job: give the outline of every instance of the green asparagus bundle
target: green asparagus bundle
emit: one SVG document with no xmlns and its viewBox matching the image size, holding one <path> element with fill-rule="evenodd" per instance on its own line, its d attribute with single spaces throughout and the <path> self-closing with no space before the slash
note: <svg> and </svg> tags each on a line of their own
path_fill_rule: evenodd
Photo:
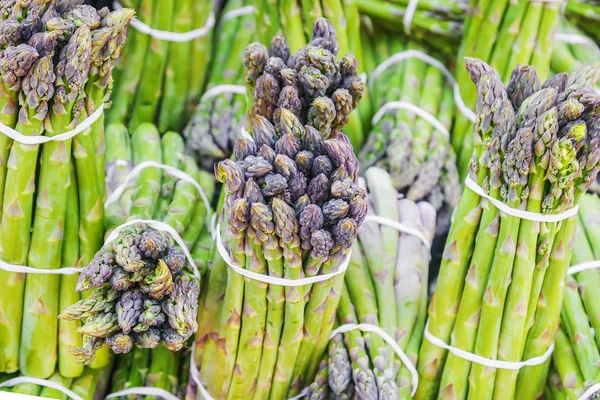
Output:
<svg viewBox="0 0 600 400">
<path fill-rule="evenodd" d="M 124 123 L 133 131 L 143 122 L 156 122 L 161 132 L 181 129 L 197 103 L 204 89 L 212 47 L 212 29 L 208 29 L 204 36 L 189 41 L 169 41 L 156 35 L 152 36 L 137 30 L 132 30 L 131 39 L 125 49 L 125 54 L 119 66 L 119 79 L 115 87 L 114 101 L 108 116 L 109 123 Z M 211 0 L 128 0 L 122 5 L 134 7 L 137 11 L 137 18 L 151 27 L 161 31 L 184 33 L 205 27 L 216 12 Z"/>
<path fill-rule="evenodd" d="M 330 38 L 335 41 L 335 46 L 330 49 L 335 55 L 341 55 L 352 54 L 358 62 L 358 74 L 360 75 L 364 72 L 362 55 L 363 51 L 359 34 L 360 28 L 360 20 L 356 0 L 327 0 L 323 1 L 307 0 L 284 0 L 279 3 L 279 7 L 271 0 L 254 0 L 256 21 L 259 39 L 264 43 L 277 34 L 283 34 L 288 41 L 290 50 L 295 53 L 312 40 L 311 44 L 319 45 L 314 39 L 318 37 L 328 39 L 329 25 L 322 23 L 315 23 L 324 17 L 328 19 L 335 30 L 334 35 Z M 344 131 L 355 148 L 361 148 L 364 139 L 361 118 L 358 112 L 354 112 Z"/>
<path fill-rule="evenodd" d="M 542 2 L 523 0 L 501 0 L 483 1 L 475 0 L 470 2 L 470 8 L 464 25 L 465 29 L 458 54 L 459 65 L 462 65 L 463 57 L 476 57 L 488 63 L 497 71 L 504 83 L 508 84 L 512 69 L 519 64 L 528 64 L 535 67 L 541 80 L 545 80 L 548 75 L 553 46 L 555 42 L 554 35 L 557 25 L 560 5 L 559 1 Z M 473 123 L 462 116 L 457 119 L 452 132 L 452 144 L 458 156 L 459 170 L 463 178 L 468 174 L 471 155 L 474 147 Z M 461 96 L 468 107 L 474 108 L 476 103 L 476 88 L 471 82 L 465 68 L 461 67 L 457 69 L 456 79 L 460 87 Z"/>
<path fill-rule="evenodd" d="M 106 9 L 98 10 L 81 2 L 21 1 L 3 3 L 0 27 L 2 46 L 0 60 L 2 123 L 26 136 L 54 136 L 70 131 L 109 100 L 113 68 L 122 51 L 133 11 L 127 8 L 111 13 Z M 102 244 L 103 214 L 102 210 L 104 177 L 104 130 L 101 116 L 92 126 L 71 139 L 46 143 L 42 145 L 17 142 L 2 134 L 0 138 L 0 198 L 2 209 L 0 242 L 2 250 L 0 258 L 7 263 L 44 269 L 55 269 L 87 264 Z M 7 287 L 0 298 L 0 371 L 21 373 L 40 378 L 50 378 L 58 365 L 61 375 L 70 378 L 77 376 L 83 372 L 64 351 L 63 343 L 80 340 L 71 329 L 61 324 L 60 335 L 57 320 L 59 303 L 75 282 L 70 276 L 12 273 L 1 271 L 0 277 Z"/>
<path fill-rule="evenodd" d="M 598 32 L 597 26 L 600 21 L 600 3 L 595 0 L 567 0 L 564 9 L 564 15 L 571 21 L 593 38 L 596 42 L 600 43 L 600 32 Z"/>
<path fill-rule="evenodd" d="M 599 382 L 600 376 L 600 368 L 599 364 L 600 356 L 599 346 L 600 340 L 600 314 L 598 309 L 599 303 L 596 298 L 597 294 L 597 289 L 600 285 L 600 268 L 593 268 L 569 275 L 566 281 L 565 292 L 553 358 L 552 367 L 556 376 L 554 380 L 563 390 L 567 399 L 580 399 L 589 387 Z M 600 198 L 594 195 L 586 195 L 582 197 L 577 225 L 577 230 L 571 263 L 573 267 L 600 259 L 600 242 L 598 241 L 600 228 L 596 215 L 600 209 Z"/>
<path fill-rule="evenodd" d="M 373 222 L 367 221 L 360 231 L 358 239 L 355 243 L 337 314 L 337 320 L 340 325 L 351 324 L 367 324 L 382 328 L 401 347 L 412 363 L 416 365 L 419 347 L 422 340 L 427 308 L 428 284 L 429 249 L 419 238 Z M 312 391 L 317 387 L 329 391 L 329 398 L 338 398 L 343 395 L 354 392 L 358 398 L 383 399 L 402 399 L 411 398 L 411 385 L 412 377 L 391 348 L 378 333 L 354 330 L 336 335 L 329 344 L 325 385 L 321 384 L 322 374 L 318 373 Z M 407 199 L 399 200 L 390 175 L 382 169 L 372 167 L 365 174 L 369 195 L 370 214 L 377 215 L 419 231 L 429 242 L 433 239 L 435 224 L 435 209 L 426 202 L 416 203 Z"/>
<path fill-rule="evenodd" d="M 356 64 L 348 55 L 339 63 L 331 49 L 337 47 L 332 26 L 324 19 L 314 25 L 328 28 L 315 42 L 292 55 L 284 38 L 276 35 L 269 50 L 259 43 L 253 43 L 246 49 L 246 82 L 253 95 L 252 121 L 253 140 L 239 139 L 234 148 L 233 159 L 220 162 L 216 169 L 216 178 L 224 184 L 224 236 L 233 264 L 255 273 L 294 280 L 304 277 L 330 274 L 338 271 L 347 256 L 366 213 L 364 191 L 357 185 L 358 163 L 347 137 L 339 131 L 360 99 L 361 85 L 353 97 L 344 85 L 356 79 Z M 213 397 L 220 399 L 250 396 L 259 399 L 281 399 L 300 391 L 304 382 L 311 382 L 328 342 L 343 280 L 342 274 L 310 286 L 281 286 L 243 278 L 218 257 L 213 263 L 205 288 L 204 308 L 200 315 L 196 354 L 202 380 Z M 269 59 L 283 66 L 277 71 L 272 71 Z"/>
<path fill-rule="evenodd" d="M 360 11 L 375 19 L 377 24 L 381 24 L 396 31 L 401 30 L 405 33 L 438 49 L 448 54 L 454 54 L 463 33 L 464 19 L 468 12 L 469 2 L 465 0 L 424 0 L 417 2 L 416 8 L 411 13 L 408 0 L 354 0 Z"/>
<path fill-rule="evenodd" d="M 440 70 L 418 59 L 408 59 L 391 66 L 369 80 L 369 87 L 372 110 L 365 114 L 370 121 L 376 113 L 380 116 L 374 125 L 368 124 L 370 132 L 365 145 L 358 156 L 363 168 L 377 166 L 389 172 L 395 187 L 401 194 L 414 201 L 425 200 L 435 207 L 438 213 L 437 235 L 442 237 L 449 230 L 451 212 L 458 203 L 460 195 L 460 185 L 454 152 L 450 146 L 448 136 L 432 126 L 429 122 L 406 109 L 389 109 L 383 115 L 378 112 L 386 103 L 402 101 L 413 104 L 436 118 L 446 130 L 450 131 L 454 118 L 454 104 L 452 88 Z M 383 40 L 387 40 L 389 46 L 366 53 L 364 59 L 371 58 L 369 73 L 373 71 L 377 65 L 399 52 L 415 50 L 430 51 L 413 42 L 406 43 L 398 34 L 384 34 Z M 369 28 L 365 27 L 364 37 L 371 42 L 379 41 L 381 31 L 369 32 Z"/>
<path fill-rule="evenodd" d="M 430 304 L 428 330 L 430 334 L 450 345 L 489 360 L 516 362 L 544 356 L 552 344 L 559 323 L 566 271 L 571 258 L 576 217 L 563 218 L 560 222 L 537 222 L 533 219 L 522 219 L 513 212 L 499 209 L 490 201 L 466 187 L 454 216 L 446 246 L 436 289 Z M 542 84 L 532 66 L 518 66 L 512 73 L 509 83 L 505 88 L 497 71 L 480 60 L 467 58 L 467 68 L 478 89 L 477 118 L 474 131 L 476 147 L 472 157 L 470 179 L 478 184 L 486 194 L 512 208 L 547 216 L 573 209 L 596 177 L 600 158 L 598 108 L 600 97 L 591 87 L 600 74 L 600 64 L 567 74 L 553 76 Z M 425 340 L 419 354 L 418 367 L 420 378 L 417 398 L 503 398 L 533 399 L 543 395 L 549 362 L 513 370 L 473 363 Z"/>
</svg>

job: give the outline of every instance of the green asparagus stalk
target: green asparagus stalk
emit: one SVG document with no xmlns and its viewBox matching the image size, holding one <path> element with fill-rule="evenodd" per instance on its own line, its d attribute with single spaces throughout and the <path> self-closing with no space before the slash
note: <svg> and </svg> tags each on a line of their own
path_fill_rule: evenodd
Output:
<svg viewBox="0 0 600 400">
<path fill-rule="evenodd" d="M 131 131 L 135 131 L 140 124 L 154 121 L 159 105 L 159 100 L 161 96 L 163 87 L 165 69 L 170 48 L 170 42 L 158 40 L 154 38 L 150 38 L 149 46 L 144 58 L 144 74 L 141 76 L 134 103 L 130 121 L 128 126 Z M 154 3 L 151 27 L 160 30 L 168 31 L 172 31 L 174 0 L 161 0 Z"/>
<path fill-rule="evenodd" d="M 312 28 L 316 20 L 324 16 L 323 13 L 324 11 L 321 6 L 320 1 L 312 0 L 301 0 L 301 7 L 304 24 L 305 29 L 304 29 L 306 37 L 311 37 L 312 32 Z M 267 42 L 268 40 L 274 35 L 272 35 L 267 38 Z"/>
<path fill-rule="evenodd" d="M 133 352 L 126 353 L 119 356 L 117 360 L 117 364 L 111 378 L 111 387 L 110 392 L 113 393 L 124 389 L 128 378 L 134 355 L 136 351 L 131 351 Z"/>
<path fill-rule="evenodd" d="M 106 184 L 108 194 L 112 193 L 117 187 L 123 183 L 133 167 L 132 153 L 129 133 L 124 124 L 111 124 L 106 127 Z M 121 197 L 120 201 L 112 204 L 105 209 L 105 230 L 111 230 L 125 222 L 131 203 L 131 198 L 133 191 L 128 189 Z"/>
<path fill-rule="evenodd" d="M 279 16 L 281 24 L 281 29 L 287 41 L 288 41 L 290 50 L 293 54 L 306 44 L 306 38 L 304 35 L 304 30 L 302 26 L 302 19 L 299 0 L 280 0 L 279 7 Z"/>
<path fill-rule="evenodd" d="M 171 131 L 164 133 L 161 139 L 161 143 L 163 159 L 163 164 L 179 169 L 183 169 L 182 165 L 185 146 L 183 139 L 178 133 Z M 166 216 L 166 212 L 174 196 L 175 187 L 177 179 L 175 177 L 165 174 L 161 187 L 161 195 L 159 199 L 158 205 L 154 213 L 154 219 L 161 220 Z"/>
<path fill-rule="evenodd" d="M 125 384 L 125 388 L 139 387 L 144 386 L 144 383 L 149 372 L 151 353 L 150 349 L 135 348 L 133 352 L 133 357 L 128 379 Z M 138 397 L 134 395 L 129 395 L 126 397 L 130 400 L 134 400 Z"/>
<path fill-rule="evenodd" d="M 175 361 L 173 358 L 175 353 L 170 352 L 164 344 L 162 344 L 152 351 L 152 352 L 148 366 L 148 373 L 146 374 L 143 386 L 159 388 L 170 392 L 171 386 L 169 379 L 168 373 L 171 363 Z M 156 399 L 156 397 L 148 396 L 147 399 Z"/>
<path fill-rule="evenodd" d="M 64 232 L 68 188 L 70 184 L 71 140 L 61 142 L 51 142 L 43 145 L 41 159 L 30 249 L 28 257 L 28 265 L 35 268 L 57 269 L 61 267 L 62 243 Z M 23 315 L 20 357 L 20 370 L 26 375 L 45 379 L 53 374 L 58 357 L 56 343 L 57 336 L 59 275 L 40 275 L 32 274 L 27 277 L 25 287 L 24 309 L 29 310 Z M 85 25 L 75 32 L 68 44 L 62 51 L 60 60 L 56 68 L 58 82 L 49 125 L 46 129 L 46 136 L 54 136 L 73 128 L 79 120 L 79 115 L 72 112 L 75 101 L 81 101 L 81 92 L 85 84 L 89 68 L 91 45 L 89 28 Z M 44 340 L 35 334 L 47 329 Z M 77 71 L 70 76 L 66 75 L 66 71 Z"/>
<path fill-rule="evenodd" d="M 550 2 L 543 4 L 543 12 L 537 36 L 537 42 L 532 56 L 530 60 L 529 64 L 535 67 L 541 80 L 545 80 L 548 76 L 551 58 L 553 53 L 552 49 L 556 41 L 553 36 L 556 28 L 559 15 L 559 4 Z"/>
<path fill-rule="evenodd" d="M 213 33 L 214 29 L 210 29 L 207 35 L 193 41 L 192 44 L 189 72 L 190 70 L 189 87 L 186 95 L 187 107 L 187 111 L 186 115 L 190 115 L 192 111 L 195 107 L 204 88 L 208 72 L 210 59 L 209 55 L 212 49 Z M 214 12 L 213 7 L 213 2 L 209 0 L 195 1 L 192 4 L 192 18 L 194 29 L 205 26 L 211 13 Z"/>
<path fill-rule="evenodd" d="M 558 376 L 566 395 L 565 398 L 578 398 L 583 394 L 582 389 L 584 386 L 584 380 L 582 376 L 569 338 L 565 332 L 559 327 L 556 333 L 556 340 L 553 361 Z"/>
<path fill-rule="evenodd" d="M 40 397 L 56 399 L 66 400 L 67 396 L 57 389 L 53 389 L 48 387 L 42 387 L 39 395 Z M 55 372 L 49 379 L 49 380 L 58 384 L 66 388 L 69 388 L 71 383 L 71 379 L 62 377 L 59 372 Z"/>
<path fill-rule="evenodd" d="M 4 195 L 2 222 L 2 259 L 7 262 L 25 266 L 29 248 L 36 174 L 39 145 L 30 145 L 15 143 L 12 147 L 7 165 L 6 188 Z M 15 130 L 26 136 L 37 136 L 44 132 L 43 121 L 47 115 L 50 102 L 54 94 L 54 84 L 55 78 L 51 54 L 37 60 L 23 80 L 23 92 L 20 99 L 21 106 L 20 117 Z M 10 307 L 4 310 L 4 324 L 5 330 L 1 342 L 5 357 L 2 358 L 3 370 L 11 372 L 17 371 L 22 318 L 24 283 L 25 278 L 23 274 L 12 274 L 7 283 L 10 294 Z"/>
</svg>

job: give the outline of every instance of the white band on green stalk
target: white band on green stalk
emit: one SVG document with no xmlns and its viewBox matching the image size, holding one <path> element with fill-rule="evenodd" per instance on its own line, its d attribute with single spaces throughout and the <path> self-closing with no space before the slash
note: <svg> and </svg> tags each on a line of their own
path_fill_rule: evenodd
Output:
<svg viewBox="0 0 600 400">
<path fill-rule="evenodd" d="M 366 215 L 364 222 L 372 222 L 390 227 L 402 233 L 406 233 L 416 237 L 421 240 L 424 246 L 430 251 L 432 244 L 430 240 L 426 237 L 424 233 L 419 230 L 415 228 L 391 219 L 375 215 Z"/>
<path fill-rule="evenodd" d="M 569 44 L 576 44 L 587 45 L 597 47 L 596 42 L 590 38 L 584 35 L 568 33 L 560 32 L 555 34 L 555 39 L 562 42 Z"/>
<path fill-rule="evenodd" d="M 134 395 L 151 396 L 160 398 L 164 400 L 181 400 L 176 396 L 165 390 L 160 388 L 150 387 L 132 387 L 112 393 L 103 398 L 106 400 L 114 398 L 119 398 L 123 396 Z"/>
<path fill-rule="evenodd" d="M 371 83 L 377 79 L 386 70 L 397 63 L 410 59 L 418 59 L 440 70 L 453 87 L 453 96 L 458 109 L 470 122 L 475 122 L 476 116 L 470 108 L 466 106 L 460 93 L 460 88 L 456 80 L 452 74 L 444 64 L 438 60 L 419 50 L 413 49 L 397 53 L 391 56 L 372 71 L 369 78 L 369 82 Z"/>
<path fill-rule="evenodd" d="M 568 275 L 573 275 L 586 270 L 596 269 L 600 269 L 600 260 L 594 260 L 596 261 L 591 261 L 585 262 L 572 266 L 568 269 Z"/>
<path fill-rule="evenodd" d="M 487 194 L 469 175 L 465 180 L 465 186 L 480 196 L 488 200 L 499 210 L 507 214 L 518 218 L 536 222 L 540 222 L 553 223 L 563 221 L 576 215 L 579 209 L 579 205 L 578 204 L 571 208 L 566 210 L 563 212 L 555 214 L 544 214 L 527 211 L 511 207 Z"/>
<path fill-rule="evenodd" d="M 418 6 L 419 0 L 409 0 L 405 12 L 403 19 L 403 25 L 405 34 L 410 35 L 411 28 L 412 22 L 413 19 Z"/>
<path fill-rule="evenodd" d="M 85 400 L 74 392 L 60 384 L 56 382 L 44 379 L 36 378 L 25 376 L 20 376 L 5 381 L 0 383 L 0 388 L 11 388 L 17 385 L 27 383 L 34 384 L 39 386 L 46 387 L 52 389 L 57 390 L 72 400 Z"/>
<path fill-rule="evenodd" d="M 582 396 L 580 396 L 578 400 L 588 400 L 592 399 L 595 394 L 600 393 L 600 383 L 596 383 L 588 388 L 584 393 Z"/>
<path fill-rule="evenodd" d="M 140 32 L 150 36 L 155 39 L 164 41 L 177 42 L 187 42 L 207 36 L 212 28 L 215 26 L 215 16 L 214 11 L 211 11 L 203 27 L 186 32 L 173 32 L 154 29 L 143 22 L 134 17 L 131 22 L 131 26 Z M 119 1 L 115 0 L 113 3 L 113 9 L 118 10 L 123 8 Z"/>
<path fill-rule="evenodd" d="M 104 104 L 101 104 L 98 109 L 78 124 L 72 130 L 52 136 L 26 136 L 0 122 L 0 132 L 17 142 L 28 145 L 38 145 L 50 142 L 57 142 L 69 140 L 87 129 L 102 116 L 104 109 Z"/>
<path fill-rule="evenodd" d="M 491 368 L 495 368 L 509 370 L 518 370 L 527 366 L 535 366 L 540 365 L 547 361 L 552 355 L 554 348 L 554 343 L 549 347 L 543 355 L 531 358 L 524 361 L 513 361 L 495 360 L 487 358 L 481 356 L 447 344 L 446 342 L 430 333 L 428 328 L 429 326 L 429 320 L 427 320 L 424 332 L 424 337 L 431 343 L 436 346 L 447 350 L 451 353 L 465 360 Z"/>
<path fill-rule="evenodd" d="M 221 21 L 225 21 L 239 17 L 253 14 L 255 10 L 254 6 L 248 5 L 250 6 L 247 6 L 231 10 L 227 12 L 221 17 Z"/>
<path fill-rule="evenodd" d="M 411 103 L 404 101 L 392 101 L 384 104 L 377 112 L 372 119 L 371 123 L 374 127 L 389 111 L 404 109 L 414 113 L 428 122 L 437 130 L 449 139 L 449 133 L 446 127 L 430 113 L 423 109 Z"/>
<path fill-rule="evenodd" d="M 242 85 L 226 84 L 218 85 L 211 88 L 204 93 L 201 98 L 199 102 L 210 99 L 222 94 L 232 94 L 245 95 L 247 91 L 246 87 Z"/>
</svg>

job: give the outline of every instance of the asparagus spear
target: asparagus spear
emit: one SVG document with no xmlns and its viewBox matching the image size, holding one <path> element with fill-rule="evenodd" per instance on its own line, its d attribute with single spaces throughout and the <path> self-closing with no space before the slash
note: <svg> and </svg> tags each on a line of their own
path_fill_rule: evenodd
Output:
<svg viewBox="0 0 600 400">
<path fill-rule="evenodd" d="M 183 139 L 177 132 L 169 131 L 164 134 L 161 138 L 161 144 L 164 164 L 178 169 L 182 169 L 185 146 Z M 156 209 L 153 214 L 155 219 L 162 220 L 166 215 L 167 210 L 174 197 L 175 188 L 177 180 L 175 177 L 165 174 L 161 187 L 161 195 Z"/>
<path fill-rule="evenodd" d="M 112 124 L 107 126 L 106 131 L 106 180 L 107 192 L 110 194 L 120 185 L 124 182 L 127 176 L 133 168 L 133 164 L 130 137 L 126 127 L 122 124 Z M 105 209 L 105 230 L 111 230 L 125 222 L 131 203 L 132 190 L 128 189 L 121 197 L 120 201 L 112 204 Z"/>
<path fill-rule="evenodd" d="M 169 52 L 166 66 L 164 72 L 163 93 L 158 120 L 158 127 L 161 132 L 165 132 L 171 129 L 181 129 L 186 105 L 182 100 L 185 96 L 188 85 L 188 79 L 181 79 L 190 75 L 192 64 L 183 61 L 189 59 L 192 51 L 193 42 L 183 42 L 177 43 L 175 42 L 170 44 Z M 186 32 L 193 29 L 192 22 L 192 12 L 193 2 L 190 0 L 184 0 L 174 3 L 172 30 L 176 32 Z"/>
<path fill-rule="evenodd" d="M 67 193 L 70 182 L 71 140 L 63 142 L 51 142 L 44 145 L 42 149 L 37 193 L 28 263 L 30 267 L 55 269 L 61 267 L 61 258 L 64 223 L 67 203 Z M 20 357 L 20 370 L 26 375 L 42 378 L 48 378 L 55 369 L 57 358 L 56 345 L 58 305 L 59 277 L 55 275 L 40 275 L 32 274 L 26 278 L 24 308 L 30 311 L 24 314 L 22 331 Z M 58 83 L 49 126 L 46 130 L 48 136 L 59 134 L 72 128 L 79 120 L 79 115 L 71 112 L 76 101 L 81 101 L 81 92 L 85 84 L 89 68 L 91 44 L 89 28 L 84 24 L 72 36 L 67 46 L 63 48 L 56 72 Z M 42 327 L 49 330 L 42 341 L 36 332 L 42 332 Z"/>
<path fill-rule="evenodd" d="M 120 355 L 117 359 L 116 366 L 111 378 L 111 388 L 110 392 L 113 393 L 124 389 L 126 382 L 128 378 L 134 355 L 136 351 L 134 351 Z"/>
<path fill-rule="evenodd" d="M 280 0 L 279 9 L 279 17 L 281 25 L 281 29 L 289 44 L 289 48 L 293 54 L 306 44 L 306 38 L 304 35 L 304 30 L 302 26 L 302 18 L 300 9 L 299 0 Z"/>
<path fill-rule="evenodd" d="M 12 147 L 7 166 L 6 186 L 9 190 L 5 191 L 4 196 L 2 220 L 2 259 L 7 262 L 25 266 L 29 248 L 36 174 L 39 145 L 28 145 L 15 143 Z M 46 55 L 35 62 L 27 75 L 23 79 L 23 92 L 20 99 L 21 107 L 16 130 L 25 136 L 40 135 L 44 132 L 43 121 L 48 112 L 49 104 L 54 94 L 55 75 L 53 69 L 52 55 Z M 3 359 L 4 370 L 8 372 L 16 371 L 18 367 L 18 355 L 20 343 L 22 312 L 22 302 L 24 287 L 24 276 L 20 274 L 12 274 L 8 281 L 8 287 L 11 292 L 10 308 L 5 310 L 4 324 L 7 330 L 2 337 L 2 347 L 5 351 Z"/>
<path fill-rule="evenodd" d="M 563 384 L 563 389 L 566 395 L 565 398 L 578 398 L 583 394 L 582 389 L 584 386 L 584 380 L 582 376 L 568 336 L 563 330 L 559 327 L 556 333 L 556 338 L 555 349 L 553 357 L 553 362 L 558 378 Z"/>
<path fill-rule="evenodd" d="M 58 390 L 47 387 L 42 387 L 39 393 L 40 397 L 66 400 L 67 398 L 65 394 Z M 49 379 L 49 380 L 58 384 L 68 389 L 71 383 L 71 379 L 65 378 L 61 376 L 59 372 L 55 372 Z"/>
<path fill-rule="evenodd" d="M 550 65 L 550 61 L 553 51 L 552 51 L 556 40 L 553 40 L 553 32 L 555 31 L 559 14 L 559 4 L 553 3 L 543 4 L 543 12 L 538 32 L 537 41 L 534 51 L 529 63 L 537 69 L 540 79 L 545 80 L 548 74 Z"/>
<path fill-rule="evenodd" d="M 207 35 L 193 41 L 191 50 L 189 87 L 186 95 L 187 109 L 186 115 L 189 115 L 196 105 L 199 97 L 204 88 L 206 79 L 208 73 L 210 57 L 208 55 L 212 49 L 213 29 L 210 29 Z M 214 12 L 213 7 L 213 2 L 209 0 L 195 1 L 192 4 L 192 18 L 194 28 L 205 26 L 211 13 Z M 200 73 L 195 72 L 200 70 Z"/>
<path fill-rule="evenodd" d="M 165 69 L 167 61 L 167 57 L 170 47 L 170 42 L 162 41 L 151 37 L 145 57 L 144 66 L 144 73 L 141 77 L 128 127 L 132 132 L 141 124 L 147 122 L 153 122 L 156 116 L 163 87 Z M 152 26 L 156 29 L 167 31 L 172 31 L 174 0 L 161 0 L 154 3 L 152 22 Z"/>
</svg>

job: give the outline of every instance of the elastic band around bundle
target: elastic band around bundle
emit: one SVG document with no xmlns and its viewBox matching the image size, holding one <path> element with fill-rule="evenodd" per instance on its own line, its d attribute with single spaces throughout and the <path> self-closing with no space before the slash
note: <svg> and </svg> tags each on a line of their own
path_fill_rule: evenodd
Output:
<svg viewBox="0 0 600 400">
<path fill-rule="evenodd" d="M 369 81 L 372 82 L 378 79 L 382 72 L 386 70 L 390 67 L 402 61 L 415 58 L 424 62 L 440 70 L 446 78 L 451 83 L 453 90 L 453 96 L 458 109 L 469 121 L 474 122 L 476 121 L 476 115 L 470 108 L 465 105 L 460 93 L 460 88 L 456 80 L 452 74 L 443 63 L 438 60 L 419 50 L 412 49 L 400 52 L 393 55 L 379 65 L 370 75 Z"/>
<path fill-rule="evenodd" d="M 351 249 L 336 271 L 329 274 L 319 275 L 311 277 L 295 279 L 280 278 L 258 273 L 241 268 L 233 263 L 229 254 L 223 245 L 220 233 L 220 224 L 217 224 L 216 231 L 216 245 L 218 253 L 227 264 L 232 269 L 237 273 L 247 278 L 265 283 L 289 287 L 297 287 L 322 282 L 333 278 L 338 275 L 343 274 L 347 269 L 349 264 L 351 253 Z"/>
<path fill-rule="evenodd" d="M 13 387 L 20 384 L 28 383 L 57 390 L 72 400 L 85 400 L 80 396 L 76 394 L 76 393 L 60 384 L 49 380 L 36 378 L 25 376 L 20 376 L 5 381 L 0 384 L 0 388 L 4 387 L 9 388 Z"/>
<path fill-rule="evenodd" d="M 531 358 L 527 360 L 517 362 L 498 360 L 494 360 L 480 356 L 453 346 L 449 345 L 441 339 L 431 334 L 428 328 L 429 326 L 429 319 L 425 325 L 424 336 L 429 342 L 436 346 L 447 350 L 457 356 L 468 361 L 488 367 L 493 368 L 509 370 L 518 370 L 527 366 L 535 366 L 540 365 L 547 361 L 552 354 L 554 349 L 554 345 L 550 346 L 543 355 Z"/>
<path fill-rule="evenodd" d="M 246 89 L 244 86 L 240 85 L 226 84 L 215 86 L 205 92 L 201 98 L 200 102 L 207 100 L 222 94 L 235 94 L 242 95 L 246 94 Z"/>
<path fill-rule="evenodd" d="M 423 232 L 415 228 L 387 218 L 376 215 L 366 215 L 364 222 L 372 222 L 390 227 L 400 232 L 408 234 L 417 237 L 429 251 L 432 245 L 430 241 Z"/>
<path fill-rule="evenodd" d="M 159 30 L 152 28 L 143 22 L 135 18 L 131 22 L 131 26 L 140 32 L 150 36 L 155 39 L 164 41 L 177 42 L 186 42 L 205 37 L 215 25 L 215 16 L 213 11 L 211 11 L 203 27 L 186 32 L 172 32 Z M 114 0 L 113 5 L 114 10 L 118 10 L 123 8 L 119 2 Z"/>
<path fill-rule="evenodd" d="M 254 6 L 248 6 L 242 7 L 235 9 L 231 10 L 225 13 L 221 18 L 221 22 L 222 22 L 242 16 L 244 16 L 249 15 L 254 13 Z"/>
<path fill-rule="evenodd" d="M 409 0 L 405 12 L 403 19 L 403 25 L 405 34 L 410 35 L 411 28 L 412 22 L 413 19 L 418 6 L 419 0 Z"/>
<path fill-rule="evenodd" d="M 600 260 L 594 260 L 596 261 L 591 261 L 578 264 L 570 267 L 568 270 L 567 274 L 569 275 L 573 275 L 583 271 L 595 269 L 600 269 Z"/>
<path fill-rule="evenodd" d="M 198 279 L 202 278 L 192 257 L 190 252 L 181 236 L 177 233 L 173 227 L 161 221 L 150 220 L 134 219 L 119 226 L 112 230 L 106 239 L 105 244 L 107 244 L 117 239 L 119 232 L 130 226 L 138 224 L 144 224 L 154 229 L 167 232 L 172 236 L 176 243 L 180 246 L 186 257 L 188 262 L 194 273 L 194 276 Z"/>
<path fill-rule="evenodd" d="M 509 215 L 522 219 L 537 222 L 542 222 L 551 223 L 563 221 L 576 215 L 580 206 L 577 205 L 572 208 L 557 214 L 541 214 L 518 209 L 511 207 L 500 201 L 488 195 L 476 182 L 472 180 L 469 175 L 465 180 L 465 185 L 475 193 L 491 202 L 497 209 Z"/>
<path fill-rule="evenodd" d="M 17 142 L 28 145 L 37 145 L 52 142 L 66 141 L 74 137 L 80 133 L 91 127 L 92 124 L 98 120 L 103 113 L 104 109 L 104 104 L 101 104 L 97 110 L 96 110 L 82 121 L 73 129 L 69 131 L 52 136 L 26 136 L 0 122 L 0 132 Z"/>
<path fill-rule="evenodd" d="M 178 397 L 165 390 L 160 388 L 148 387 L 132 387 L 109 394 L 105 398 L 106 400 L 120 397 L 130 395 L 136 395 L 153 396 L 161 398 L 165 400 L 180 400 Z"/>
<path fill-rule="evenodd" d="M 201 197 L 204 204 L 207 209 L 207 214 L 206 219 L 207 227 L 210 226 L 210 220 L 212 213 L 212 209 L 209 201 L 201 185 L 192 177 L 186 173 L 174 167 L 153 161 L 144 161 L 133 168 L 122 183 L 112 192 L 105 202 L 104 207 L 107 208 L 112 204 L 118 201 L 124 192 L 129 186 L 140 174 L 145 168 L 158 168 L 164 170 L 168 175 L 192 184 L 197 190 Z"/>
<path fill-rule="evenodd" d="M 596 383 L 587 389 L 583 394 L 578 400 L 587 400 L 591 399 L 593 395 L 599 393 L 600 391 L 600 383 Z"/>
<path fill-rule="evenodd" d="M 374 116 L 372 120 L 372 126 L 376 125 L 383 117 L 385 115 L 390 111 L 402 109 L 408 110 L 414 113 L 422 118 L 431 124 L 432 126 L 446 137 L 449 137 L 449 133 L 445 126 L 435 118 L 435 117 L 425 110 L 411 103 L 403 101 L 392 101 L 384 104 L 378 111 Z"/>
<path fill-rule="evenodd" d="M 564 33 L 559 32 L 555 34 L 555 39 L 562 42 L 569 44 L 576 44 L 587 45 L 597 47 L 597 44 L 590 38 L 586 36 L 578 34 Z"/>
</svg>

